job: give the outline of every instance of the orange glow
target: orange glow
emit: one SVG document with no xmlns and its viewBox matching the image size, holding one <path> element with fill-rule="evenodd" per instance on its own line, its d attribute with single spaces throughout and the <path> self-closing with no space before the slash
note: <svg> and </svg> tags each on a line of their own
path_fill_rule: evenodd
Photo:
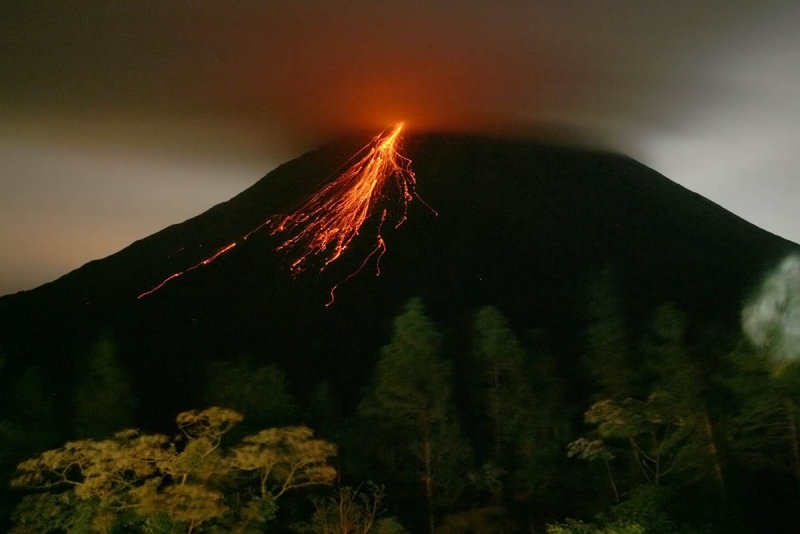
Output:
<svg viewBox="0 0 800 534">
<path fill-rule="evenodd" d="M 319 256 L 324 260 L 321 270 L 341 256 L 385 192 L 386 182 L 397 175 L 404 201 L 404 208 L 412 197 L 410 190 L 414 177 L 409 166 L 410 161 L 398 154 L 397 140 L 403 125 L 399 124 L 389 136 L 376 136 L 367 147 L 369 151 L 363 158 L 309 199 L 294 212 L 270 225 L 272 234 L 288 233 L 289 237 L 277 250 L 298 251 L 298 256 L 291 265 L 291 271 L 296 274 L 304 270 L 310 259 Z M 405 216 L 404 212 L 398 224 L 403 222 Z"/>
<path fill-rule="evenodd" d="M 278 248 L 293 257 L 290 269 L 295 276 L 303 271 L 315 261 L 320 272 L 342 255 L 368 219 L 374 215 L 378 206 L 392 201 L 393 192 L 400 197 L 399 214 L 393 214 L 396 218 L 395 229 L 405 222 L 409 203 L 417 196 L 415 191 L 416 179 L 409 159 L 400 153 L 400 135 L 404 125 L 400 122 L 389 133 L 383 132 L 375 137 L 355 155 L 367 153 L 337 178 L 312 196 L 291 214 L 267 222 L 273 234 L 286 234 L 286 239 Z M 376 275 L 380 274 L 380 260 L 386 250 L 386 244 L 381 232 L 389 211 L 384 207 L 381 212 L 372 249 L 358 268 L 341 282 L 332 288 L 329 306 L 333 301 L 336 288 L 363 270 L 371 258 L 376 255 Z"/>
<path fill-rule="evenodd" d="M 226 253 L 235 247 L 237 243 L 233 242 L 219 250 L 213 255 L 190 267 L 182 271 L 177 272 L 164 279 L 161 283 L 149 290 L 144 292 L 137 296 L 138 300 L 159 290 L 171 280 L 180 276 L 187 272 L 191 271 L 205 265 L 207 265 L 212 262 L 220 256 Z"/>
<path fill-rule="evenodd" d="M 404 125 L 400 122 L 389 132 L 381 132 L 353 156 L 351 160 L 366 152 L 364 156 L 335 179 L 306 200 L 293 213 L 271 217 L 240 238 L 244 240 L 263 228 L 269 228 L 271 235 L 284 235 L 285 239 L 276 250 L 286 252 L 291 259 L 290 270 L 294 277 L 314 264 L 320 272 L 343 255 L 366 221 L 380 212 L 373 247 L 358 268 L 331 289 L 329 305 L 333 302 L 336 288 L 362 271 L 372 258 L 376 256 L 376 276 L 380 274 L 380 260 L 387 248 L 382 233 L 383 226 L 390 214 L 387 204 L 398 201 L 400 212 L 391 214 L 396 228 L 405 223 L 409 203 L 416 197 L 423 202 L 415 192 L 416 178 L 411 166 L 411 160 L 400 153 L 400 135 Z M 236 241 L 221 249 L 212 256 L 185 270 L 171 275 L 154 288 L 141 294 L 139 299 L 160 289 L 171 280 L 189 271 L 210 263 L 236 246 Z"/>
</svg>

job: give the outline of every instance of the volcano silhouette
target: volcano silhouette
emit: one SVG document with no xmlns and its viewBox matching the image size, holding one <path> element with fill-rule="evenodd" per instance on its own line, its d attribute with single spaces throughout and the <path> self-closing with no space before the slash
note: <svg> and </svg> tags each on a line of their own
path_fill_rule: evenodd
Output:
<svg viewBox="0 0 800 534">
<path fill-rule="evenodd" d="M 629 317 L 636 318 L 661 301 L 674 300 L 696 318 L 730 325 L 736 322 L 741 301 L 764 270 L 797 246 L 754 226 L 626 156 L 481 136 L 428 134 L 406 137 L 404 145 L 417 177 L 417 191 L 439 214 L 413 201 L 404 226 L 383 231 L 388 249 L 382 260 L 380 277 L 369 267 L 337 290 L 335 305 L 325 308 L 330 288 L 359 266 L 373 241 L 356 239 L 345 255 L 322 273 L 311 270 L 293 278 L 275 237 L 261 231 L 209 265 L 187 273 L 146 298 L 135 298 L 171 274 L 197 263 L 277 213 L 286 213 L 331 179 L 343 163 L 364 144 L 365 138 L 351 138 L 332 143 L 280 166 L 239 195 L 195 217 L 136 242 L 114 255 L 94 261 L 38 289 L 0 298 L 0 344 L 11 369 L 38 362 L 55 377 L 73 377 L 75 357 L 103 331 L 111 331 L 140 388 L 149 392 L 142 406 L 142 417 L 169 417 L 191 404 L 202 378 L 199 368 L 204 360 L 245 356 L 281 364 L 298 389 L 324 378 L 354 398 L 390 334 L 391 320 L 412 295 L 420 295 L 440 328 L 459 333 L 479 305 L 498 306 L 518 330 L 545 327 L 560 358 L 571 358 L 583 316 L 582 298 L 587 284 L 607 265 L 615 271 Z"/>
</svg>

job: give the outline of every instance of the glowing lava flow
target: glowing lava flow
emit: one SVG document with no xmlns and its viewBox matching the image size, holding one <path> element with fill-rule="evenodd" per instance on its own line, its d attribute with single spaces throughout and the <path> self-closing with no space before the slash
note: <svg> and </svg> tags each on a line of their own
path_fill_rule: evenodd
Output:
<svg viewBox="0 0 800 534">
<path fill-rule="evenodd" d="M 414 198 L 415 176 L 410 167 L 410 160 L 399 153 L 398 142 L 403 125 L 399 123 L 389 135 L 378 134 L 367 146 L 368 153 L 360 160 L 310 198 L 294 212 L 271 224 L 273 234 L 286 233 L 290 236 L 278 249 L 299 250 L 299 255 L 291 265 L 291 271 L 296 274 L 304 270 L 312 258 L 319 257 L 323 260 L 320 271 L 340 257 L 358 233 L 360 228 L 373 213 L 376 206 L 390 195 L 389 186 L 396 186 L 400 195 L 402 212 L 395 226 L 399 226 L 405 221 L 408 203 Z M 387 210 L 383 209 L 376 239 L 376 247 L 371 255 L 386 248 L 380 233 L 380 227 L 387 215 Z"/>
<path fill-rule="evenodd" d="M 405 222 L 409 203 L 418 196 L 415 191 L 416 179 L 411 166 L 411 160 L 400 153 L 400 134 L 404 126 L 401 122 L 389 133 L 383 132 L 375 137 L 355 155 L 368 152 L 338 177 L 307 200 L 291 214 L 267 222 L 273 234 L 287 234 L 287 239 L 277 248 L 297 255 L 289 268 L 294 275 L 304 271 L 313 259 L 319 259 L 319 271 L 323 270 L 343 254 L 366 221 L 377 214 L 380 204 L 393 201 L 399 202 L 399 213 L 394 224 L 395 229 Z M 330 290 L 331 298 L 327 305 L 332 304 L 337 287 L 363 270 L 371 258 L 377 254 L 376 275 L 380 275 L 380 260 L 387 248 L 382 235 L 382 228 L 389 214 L 388 207 L 383 207 L 380 212 L 373 248 L 358 268 Z"/>
<path fill-rule="evenodd" d="M 237 245 L 237 242 L 233 242 L 217 251 L 215 254 L 188 268 L 183 271 L 176 272 L 165 279 L 159 284 L 151 289 L 137 296 L 138 300 L 157 291 L 160 289 L 170 281 L 188 272 L 208 264 L 212 262 L 220 256 L 226 253 L 232 249 Z"/>
<path fill-rule="evenodd" d="M 403 124 L 399 123 L 391 132 L 378 134 L 350 160 L 367 151 L 365 155 L 335 179 L 309 198 L 290 214 L 272 217 L 241 238 L 245 240 L 251 235 L 265 227 L 270 229 L 270 235 L 285 235 L 286 239 L 277 249 L 294 257 L 289 270 L 296 276 L 314 262 L 320 271 L 339 258 L 350 245 L 365 222 L 380 213 L 373 248 L 358 268 L 331 289 L 331 305 L 337 287 L 360 272 L 376 254 L 376 275 L 380 274 L 380 260 L 387 248 L 382 235 L 383 226 L 390 214 L 388 202 L 399 202 L 399 214 L 396 215 L 395 229 L 405 222 L 409 203 L 418 196 L 415 191 L 416 179 L 409 159 L 401 154 L 399 144 Z M 233 242 L 209 258 L 186 270 L 172 275 L 151 290 L 141 294 L 139 298 L 155 292 L 171 280 L 189 271 L 211 262 L 234 247 L 238 242 Z"/>
</svg>

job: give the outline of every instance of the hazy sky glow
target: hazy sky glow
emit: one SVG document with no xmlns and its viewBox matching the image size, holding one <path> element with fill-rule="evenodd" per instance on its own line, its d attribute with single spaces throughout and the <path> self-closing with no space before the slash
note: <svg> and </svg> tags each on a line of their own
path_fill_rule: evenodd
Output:
<svg viewBox="0 0 800 534">
<path fill-rule="evenodd" d="M 796 205 L 800 196 L 800 73 L 795 56 L 800 47 L 800 4 L 790 2 L 682 1 L 660 2 L 593 1 L 423 2 L 182 2 L 109 0 L 102 2 L 20 2 L 2 7 L 0 32 L 0 294 L 36 286 L 235 195 L 278 164 L 335 135 L 362 128 L 379 129 L 400 118 L 416 129 L 435 128 L 535 133 L 622 151 L 767 230 L 800 242 L 800 219 Z"/>
</svg>

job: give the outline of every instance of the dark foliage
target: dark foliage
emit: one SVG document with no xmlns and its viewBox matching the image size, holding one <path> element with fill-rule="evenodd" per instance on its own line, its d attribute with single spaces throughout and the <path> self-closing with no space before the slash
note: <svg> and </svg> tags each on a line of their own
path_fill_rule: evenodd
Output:
<svg viewBox="0 0 800 534">
<path fill-rule="evenodd" d="M 648 407 L 648 396 L 669 387 L 670 367 L 690 360 L 696 396 L 660 410 L 679 420 L 702 405 L 703 417 L 691 423 L 706 430 L 704 441 L 685 439 L 668 451 L 676 461 L 688 458 L 686 479 L 674 486 L 697 500 L 694 508 L 669 495 L 669 524 L 719 524 L 725 514 L 745 531 L 759 521 L 780 532 L 779 520 L 791 521 L 798 502 L 797 481 L 786 434 L 763 445 L 744 427 L 760 414 L 746 410 L 754 392 L 742 385 L 743 365 L 733 356 L 741 302 L 765 270 L 797 246 L 761 230 L 624 156 L 515 141 L 454 135 L 421 135 L 407 139 L 406 151 L 418 176 L 418 192 L 439 214 L 413 202 L 406 225 L 383 233 L 389 246 L 379 278 L 366 271 L 339 288 L 334 305 L 324 308 L 330 288 L 357 267 L 369 242 L 356 240 L 346 256 L 321 274 L 311 272 L 292 278 L 272 236 L 259 232 L 214 263 L 183 276 L 146 298 L 135 297 L 172 273 L 193 265 L 273 215 L 288 210 L 320 186 L 360 145 L 362 139 L 343 139 L 286 163 L 231 200 L 36 289 L 0 298 L 0 343 L 5 362 L 0 377 L 0 405 L 3 482 L 17 462 L 75 436 L 74 412 L 85 369 L 88 349 L 101 333 L 109 333 L 124 373 L 136 424 L 154 431 L 168 431 L 173 413 L 203 405 L 204 398 L 233 399 L 258 418 L 279 423 L 313 423 L 323 437 L 339 444 L 342 476 L 362 480 L 381 473 L 391 513 L 419 525 L 425 509 L 408 497 L 419 493 L 419 476 L 384 471 L 361 453 L 400 428 L 376 436 L 355 413 L 386 343 L 392 338 L 392 322 L 413 295 L 419 295 L 441 335 L 441 355 L 452 367 L 452 412 L 476 457 L 468 486 L 435 512 L 453 532 L 468 532 L 487 517 L 525 531 L 568 516 L 590 518 L 615 503 L 641 494 L 637 467 L 617 434 L 607 437 L 608 464 L 567 459 L 567 444 L 584 434 L 588 440 L 599 438 L 581 416 L 595 401 Z M 494 344 L 510 340 L 512 357 L 476 354 L 475 312 L 489 305 L 496 307 Z M 796 410 L 783 379 L 772 396 L 759 389 L 757 400 L 772 420 L 783 421 Z M 684 318 L 679 342 L 657 338 L 664 326 L 651 324 L 658 305 L 669 300 Z M 520 425 L 503 424 L 500 415 L 530 401 L 535 405 Z M 491 356 L 513 370 L 513 380 L 482 372 L 482 361 Z M 717 453 L 714 477 L 696 467 L 713 444 Z M 226 389 L 223 377 L 252 377 L 246 393 Z M 20 423 L 23 410 L 40 413 L 41 423 Z M 757 378 L 767 386 L 773 383 L 769 371 L 759 367 Z M 281 393 L 261 400 L 260 383 Z M 18 497 L 0 496 L 6 515 Z M 738 505 L 752 498 L 760 504 L 755 511 Z M 388 442 L 382 454 L 403 458 Z M 725 476 L 725 495 L 719 496 L 720 469 Z M 626 521 L 638 516 L 617 504 Z M 609 488 L 608 469 L 616 485 L 616 499 Z M 658 431 L 666 430 L 660 419 L 648 423 Z M 663 354 L 661 368 L 646 362 Z M 774 488 L 776 499 L 763 496 L 766 487 Z"/>
</svg>

